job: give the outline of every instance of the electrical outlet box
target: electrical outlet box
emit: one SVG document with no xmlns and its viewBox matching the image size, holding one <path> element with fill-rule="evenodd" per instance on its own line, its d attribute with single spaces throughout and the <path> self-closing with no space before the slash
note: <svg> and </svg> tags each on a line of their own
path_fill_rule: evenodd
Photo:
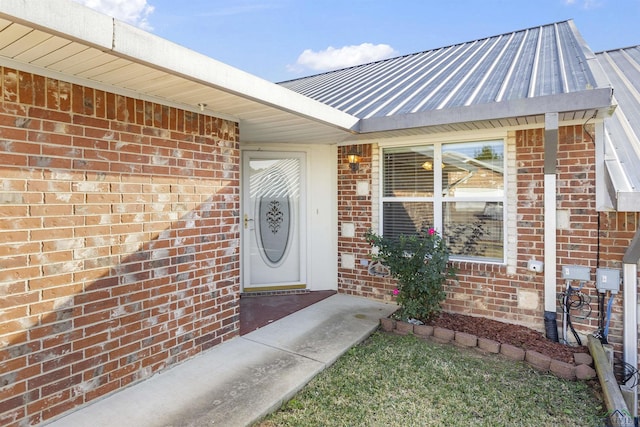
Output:
<svg viewBox="0 0 640 427">
<path fill-rule="evenodd" d="M 528 260 L 527 265 L 527 269 L 530 271 L 538 273 L 542 273 L 544 269 L 543 270 L 544 265 L 542 261 L 532 260 Z"/>
<path fill-rule="evenodd" d="M 598 268 L 596 271 L 596 286 L 599 292 L 604 293 L 610 290 L 613 294 L 618 293 L 620 285 L 620 271 L 614 269 Z"/>
<path fill-rule="evenodd" d="M 562 266 L 562 276 L 564 280 L 589 281 L 590 279 L 590 268 L 581 266 L 577 266 L 573 265 L 574 266 Z"/>
</svg>

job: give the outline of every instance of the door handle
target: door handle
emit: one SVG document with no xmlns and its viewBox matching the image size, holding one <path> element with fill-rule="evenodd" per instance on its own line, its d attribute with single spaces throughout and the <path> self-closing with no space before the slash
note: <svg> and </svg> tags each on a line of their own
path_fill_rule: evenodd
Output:
<svg viewBox="0 0 640 427">
<path fill-rule="evenodd" d="M 245 214 L 244 217 L 244 227 L 246 230 L 249 226 L 249 222 L 251 221 L 255 221 L 253 219 L 248 217 L 248 214 Z"/>
</svg>

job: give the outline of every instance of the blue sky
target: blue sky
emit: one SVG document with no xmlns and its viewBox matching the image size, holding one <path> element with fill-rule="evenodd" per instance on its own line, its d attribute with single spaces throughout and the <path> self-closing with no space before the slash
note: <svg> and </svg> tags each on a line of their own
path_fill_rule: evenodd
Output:
<svg viewBox="0 0 640 427">
<path fill-rule="evenodd" d="M 277 82 L 395 56 L 409 54 L 572 18 L 589 46 L 596 52 L 640 44 L 640 0 L 341 0 L 75 0 L 97 10 L 145 29 L 161 37 L 268 80 Z"/>
</svg>

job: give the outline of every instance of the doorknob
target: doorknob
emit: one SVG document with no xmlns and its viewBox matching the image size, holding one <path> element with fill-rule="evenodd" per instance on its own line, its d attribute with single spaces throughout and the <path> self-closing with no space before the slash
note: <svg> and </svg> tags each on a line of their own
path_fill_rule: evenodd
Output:
<svg viewBox="0 0 640 427">
<path fill-rule="evenodd" d="M 245 214 L 244 217 L 244 227 L 246 230 L 249 226 L 249 222 L 254 220 L 248 217 L 248 214 Z"/>
</svg>

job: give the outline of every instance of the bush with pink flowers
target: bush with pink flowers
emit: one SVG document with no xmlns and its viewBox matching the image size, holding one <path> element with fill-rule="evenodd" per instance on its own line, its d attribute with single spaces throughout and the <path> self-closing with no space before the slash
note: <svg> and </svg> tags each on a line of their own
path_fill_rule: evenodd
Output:
<svg viewBox="0 0 640 427">
<path fill-rule="evenodd" d="M 397 287 L 393 292 L 400 307 L 398 314 L 399 318 L 406 321 L 412 319 L 427 322 L 439 313 L 441 309 L 441 303 L 446 297 L 444 286 L 447 280 L 455 278 L 455 271 L 449 262 L 449 250 L 441 236 L 433 228 L 429 228 L 412 235 L 402 235 L 397 238 L 388 238 L 368 231 L 365 238 L 372 246 L 377 248 L 377 252 L 372 255 L 373 261 L 381 261 L 389 270 L 391 276 L 397 279 Z"/>
</svg>

